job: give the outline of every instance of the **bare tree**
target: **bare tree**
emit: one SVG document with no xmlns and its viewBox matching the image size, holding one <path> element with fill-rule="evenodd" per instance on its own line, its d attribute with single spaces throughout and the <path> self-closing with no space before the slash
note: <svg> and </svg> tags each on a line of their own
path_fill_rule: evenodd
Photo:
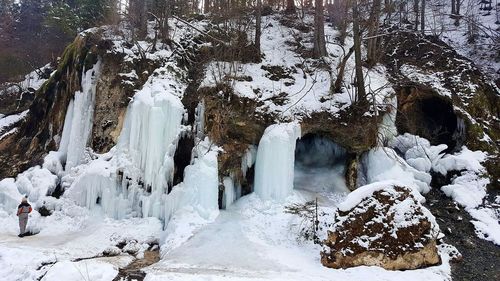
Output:
<svg viewBox="0 0 500 281">
<path fill-rule="evenodd" d="M 256 22 L 255 41 L 255 47 L 257 51 L 257 57 L 260 58 L 261 52 L 261 31 L 262 11 L 262 0 L 257 0 L 256 15 Z"/>
<path fill-rule="evenodd" d="M 424 34 L 425 34 L 425 14 L 426 4 L 426 0 L 422 0 L 421 7 L 421 11 L 420 13 L 421 17 L 420 21 L 421 29 L 421 33 Z"/>
<path fill-rule="evenodd" d="M 323 0 L 315 0 L 315 13 L 314 22 L 315 26 L 314 35 L 314 42 L 313 55 L 316 59 L 327 55 L 325 35 L 324 32 L 324 27 Z"/>
<path fill-rule="evenodd" d="M 294 0 L 286 0 L 286 6 L 285 13 L 291 14 L 295 14 L 296 13 L 296 9 L 295 2 Z"/>
<path fill-rule="evenodd" d="M 139 38 L 145 38 L 147 34 L 147 25 L 146 6 L 146 2 L 141 0 L 129 0 L 129 9 L 128 14 L 133 27 L 133 35 L 134 39 Z M 135 29 L 137 30 L 137 34 L 135 34 Z"/>
<path fill-rule="evenodd" d="M 373 3 L 370 16 L 368 23 L 368 29 L 367 52 L 367 61 L 369 66 L 373 66 L 378 62 L 379 52 L 379 43 L 378 45 L 379 40 L 378 36 L 380 23 L 379 22 L 381 10 L 381 0 L 373 0 Z"/>
<path fill-rule="evenodd" d="M 414 0 L 414 7 L 413 5 L 415 17 L 414 30 L 417 31 L 419 26 L 419 18 L 420 20 L 419 13 L 420 12 L 419 5 L 419 0 Z"/>
<path fill-rule="evenodd" d="M 351 47 L 346 55 L 344 49 L 344 55 L 337 68 L 338 70 L 337 76 L 332 89 L 333 93 L 341 93 L 342 91 L 342 85 L 344 78 L 346 64 L 354 51 L 354 47 Z"/>
<path fill-rule="evenodd" d="M 355 83 L 357 90 L 357 102 L 362 102 L 366 101 L 366 92 L 364 82 L 364 77 L 362 67 L 361 39 L 360 23 L 358 5 L 358 0 L 352 0 L 353 22 L 354 51 L 355 59 Z"/>
</svg>

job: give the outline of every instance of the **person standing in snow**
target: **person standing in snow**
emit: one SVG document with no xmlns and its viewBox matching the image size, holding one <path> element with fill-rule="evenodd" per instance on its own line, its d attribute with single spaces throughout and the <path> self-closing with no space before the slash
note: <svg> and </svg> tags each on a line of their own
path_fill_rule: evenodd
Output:
<svg viewBox="0 0 500 281">
<path fill-rule="evenodd" d="M 30 212 L 31 214 L 32 209 L 31 205 L 27 202 L 27 198 L 23 196 L 21 204 L 18 206 L 17 215 L 19 218 L 19 222 L 20 232 L 19 237 L 24 237 L 26 233 L 26 228 L 28 221 L 28 216 Z"/>
</svg>

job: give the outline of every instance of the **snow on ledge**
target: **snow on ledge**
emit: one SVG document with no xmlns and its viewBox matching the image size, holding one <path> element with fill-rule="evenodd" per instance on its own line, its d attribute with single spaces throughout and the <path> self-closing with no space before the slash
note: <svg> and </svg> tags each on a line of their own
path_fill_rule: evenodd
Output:
<svg viewBox="0 0 500 281">
<path fill-rule="evenodd" d="M 412 194 L 418 202 L 423 203 L 425 202 L 425 198 L 418 192 L 416 186 L 409 185 L 400 181 L 394 180 L 388 180 L 384 181 L 377 182 L 360 187 L 348 194 L 347 198 L 343 202 L 339 204 L 338 209 L 343 212 L 348 211 L 352 209 L 357 205 L 364 199 L 371 196 L 376 192 L 387 188 L 392 189 L 397 186 L 408 187 L 412 190 Z"/>
</svg>

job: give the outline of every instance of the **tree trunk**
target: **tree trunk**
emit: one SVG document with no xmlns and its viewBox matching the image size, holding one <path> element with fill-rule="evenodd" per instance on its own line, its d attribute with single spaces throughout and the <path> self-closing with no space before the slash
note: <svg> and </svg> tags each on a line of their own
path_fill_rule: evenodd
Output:
<svg viewBox="0 0 500 281">
<path fill-rule="evenodd" d="M 355 62 L 355 83 L 357 90 L 357 102 L 361 103 L 366 101 L 366 94 L 364 82 L 364 77 L 362 67 L 361 41 L 361 36 L 359 24 L 359 20 L 358 1 L 356 0 L 352 0 L 353 20 L 353 27 Z"/>
<path fill-rule="evenodd" d="M 331 13 L 331 19 L 332 23 L 336 26 L 340 33 L 339 41 L 343 45 L 347 36 L 348 18 L 348 11 L 349 7 L 347 1 L 341 0 L 334 0 L 332 5 L 331 5 L 329 13 Z"/>
<path fill-rule="evenodd" d="M 345 69 L 348 60 L 351 56 L 354 51 L 354 47 L 351 47 L 348 52 L 343 58 L 338 67 L 338 72 L 334 85 L 333 92 L 336 93 L 341 93 L 342 87 L 342 83 L 344 79 Z"/>
<path fill-rule="evenodd" d="M 205 14 L 209 12 L 210 10 L 210 0 L 204 0 L 204 12 Z"/>
<path fill-rule="evenodd" d="M 169 30 L 168 23 L 169 15 L 171 7 L 170 4 L 170 0 L 164 0 L 164 1 L 161 14 L 160 25 L 160 35 L 163 40 L 165 40 L 169 39 Z"/>
<path fill-rule="evenodd" d="M 289 14 L 293 14 L 296 13 L 295 1 L 293 0 L 286 0 L 286 6 L 285 13 Z"/>
<path fill-rule="evenodd" d="M 260 58 L 261 54 L 261 30 L 262 10 L 262 0 L 257 0 L 256 18 L 256 22 L 255 41 L 255 47 L 257 51 L 257 57 Z"/>
<path fill-rule="evenodd" d="M 315 25 L 314 36 L 314 44 L 313 55 L 316 59 L 327 55 L 326 44 L 324 30 L 324 25 L 323 4 L 323 0 L 315 0 L 315 14 L 314 21 Z"/>
<path fill-rule="evenodd" d="M 138 29 L 137 30 L 137 38 L 133 38 L 135 39 L 139 38 L 141 39 L 146 37 L 147 33 L 147 22 L 145 2 L 141 0 L 132 0 L 134 1 L 130 1 L 130 7 L 129 14 L 132 20 L 134 28 Z"/>
<path fill-rule="evenodd" d="M 414 0 L 414 7 L 415 19 L 414 30 L 417 31 L 419 26 L 419 0 Z"/>
<path fill-rule="evenodd" d="M 456 14 L 456 1 L 458 0 L 451 0 L 451 14 L 454 15 Z"/>
<path fill-rule="evenodd" d="M 422 0 L 421 7 L 421 13 L 420 11 L 421 19 L 420 21 L 421 29 L 422 34 L 425 34 L 425 12 L 426 4 L 426 0 Z"/>
<path fill-rule="evenodd" d="M 381 8 L 381 0 L 373 0 L 373 4 L 371 13 L 369 21 L 368 31 L 368 35 L 369 39 L 367 41 L 367 58 L 369 66 L 373 66 L 377 63 L 379 54 L 378 49 L 378 44 L 379 40 L 377 36 L 379 32 L 379 23 Z"/>
</svg>

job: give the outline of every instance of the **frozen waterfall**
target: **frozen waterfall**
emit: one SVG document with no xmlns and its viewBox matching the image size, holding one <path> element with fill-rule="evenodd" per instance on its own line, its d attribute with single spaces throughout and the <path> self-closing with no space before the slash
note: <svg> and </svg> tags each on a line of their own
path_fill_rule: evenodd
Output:
<svg viewBox="0 0 500 281">
<path fill-rule="evenodd" d="M 142 180 L 146 188 L 153 193 L 158 192 L 164 193 L 168 185 L 172 183 L 174 170 L 173 156 L 175 152 L 177 139 L 181 131 L 181 124 L 184 112 L 184 108 L 179 98 L 153 88 L 146 87 L 136 94 L 133 101 L 128 108 L 123 128 L 117 146 L 118 152 L 118 156 L 123 156 L 129 160 L 131 165 L 134 169 L 128 169 L 125 176 L 128 176 L 135 180 Z M 131 171 L 140 171 L 138 174 Z"/>
<path fill-rule="evenodd" d="M 127 109 L 124 124 L 116 146 L 108 154 L 96 155 L 97 159 L 79 167 L 74 172 L 74 180 L 69 182 L 70 186 L 64 195 L 95 212 L 119 219 L 130 217 L 157 217 L 165 222 L 169 221 L 175 212 L 186 207 L 196 211 L 200 217 L 209 218 L 218 211 L 218 173 L 217 162 L 218 148 L 209 141 L 198 138 L 192 152 L 193 160 L 184 170 L 184 181 L 171 188 L 175 168 L 174 157 L 180 135 L 192 132 L 192 127 L 181 125 L 186 112 L 180 98 L 164 85 L 169 85 L 169 77 L 160 75 L 151 77 L 141 90 L 135 94 Z M 74 119 L 74 111 L 68 113 L 68 119 Z"/>
<path fill-rule="evenodd" d="M 301 133 L 300 125 L 294 122 L 290 123 L 275 124 L 268 127 L 265 131 L 259 143 L 255 165 L 255 181 L 254 179 L 255 192 L 263 199 L 268 199 L 281 200 L 288 196 L 293 189 L 294 173 L 294 165 L 296 141 L 300 137 Z"/>
<path fill-rule="evenodd" d="M 75 92 L 74 97 L 70 102 L 67 110 L 59 151 L 59 156 L 62 162 L 66 162 L 65 170 L 69 170 L 83 162 L 88 141 L 92 131 L 97 80 L 99 76 L 101 67 L 100 59 L 91 69 L 82 72 L 81 87 L 82 91 Z"/>
</svg>

